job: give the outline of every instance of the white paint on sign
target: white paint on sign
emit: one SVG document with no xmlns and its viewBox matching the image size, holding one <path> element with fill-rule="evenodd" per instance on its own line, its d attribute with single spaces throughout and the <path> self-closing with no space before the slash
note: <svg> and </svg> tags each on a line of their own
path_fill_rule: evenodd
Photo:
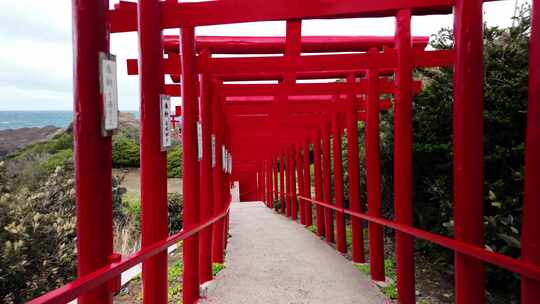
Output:
<svg viewBox="0 0 540 304">
<path fill-rule="evenodd" d="M 160 95 L 160 114 L 161 136 L 161 151 L 166 151 L 172 147 L 172 135 L 171 112 L 171 100 L 170 96 L 166 95 Z"/>
<path fill-rule="evenodd" d="M 228 162 L 229 160 L 228 169 L 229 169 L 228 172 L 230 175 L 232 172 L 232 155 L 233 154 L 229 153 Z"/>
<path fill-rule="evenodd" d="M 102 97 L 103 106 L 102 121 L 102 136 L 110 136 L 114 130 L 118 129 L 118 99 L 117 76 L 116 56 L 111 54 L 101 52 L 99 53 L 100 85 L 100 90 Z"/>
<path fill-rule="evenodd" d="M 211 137 L 211 149 L 212 155 L 211 164 L 212 168 L 214 168 L 216 164 L 216 138 L 214 134 L 212 134 Z"/>
<path fill-rule="evenodd" d="M 227 151 L 224 144 L 223 146 L 222 144 L 222 168 L 223 172 L 226 172 L 227 154 Z"/>
<path fill-rule="evenodd" d="M 197 137 L 198 147 L 198 159 L 199 161 L 202 160 L 203 155 L 203 151 L 202 132 L 202 125 L 200 121 L 197 121 Z"/>
</svg>

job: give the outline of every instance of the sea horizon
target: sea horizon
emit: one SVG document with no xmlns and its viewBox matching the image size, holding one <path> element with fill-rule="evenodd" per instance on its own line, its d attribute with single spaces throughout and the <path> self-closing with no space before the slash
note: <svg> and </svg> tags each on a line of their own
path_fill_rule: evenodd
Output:
<svg viewBox="0 0 540 304">
<path fill-rule="evenodd" d="M 54 126 L 60 128 L 66 128 L 71 124 L 73 117 L 73 110 L 0 110 L 0 130 L 27 128 L 41 128 L 47 126 Z M 124 110 L 120 112 L 126 112 L 133 113 L 137 119 L 139 111 Z"/>
</svg>

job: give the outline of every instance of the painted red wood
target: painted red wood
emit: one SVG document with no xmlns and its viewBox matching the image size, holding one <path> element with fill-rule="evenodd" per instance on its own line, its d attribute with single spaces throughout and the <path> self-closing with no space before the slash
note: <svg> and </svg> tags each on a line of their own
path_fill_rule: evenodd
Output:
<svg viewBox="0 0 540 304">
<path fill-rule="evenodd" d="M 342 139 L 341 135 L 342 131 L 339 114 L 337 112 L 332 114 L 332 118 L 331 122 L 332 128 L 332 154 L 333 158 L 334 190 L 335 206 L 339 208 L 343 208 L 344 199 L 343 196 L 343 168 L 341 151 L 342 147 Z M 346 253 L 347 251 L 345 220 L 345 214 L 342 212 L 335 212 L 336 232 L 336 247 L 339 252 Z"/>
<path fill-rule="evenodd" d="M 368 0 L 360 2 L 352 0 L 329 2 L 314 2 L 310 0 L 297 0 L 292 2 L 285 0 L 275 0 L 271 2 L 263 0 L 240 1 L 236 0 L 219 1 L 187 2 L 162 1 L 162 11 L 163 15 L 162 28 L 175 28 L 232 23 L 279 20 L 307 19 L 320 17 L 333 18 L 372 17 L 388 17 L 393 16 L 401 9 L 411 9 L 415 15 L 449 14 L 456 0 L 390 0 L 386 1 Z M 112 32 L 119 32 L 134 31 L 136 27 L 136 14 L 132 2 L 122 1 L 110 12 Z M 241 6 L 241 11 L 237 8 Z"/>
<path fill-rule="evenodd" d="M 413 71 L 412 60 L 411 11 L 404 10 L 399 12 L 396 17 L 396 46 L 398 54 L 398 68 L 396 72 L 396 82 L 397 88 L 395 96 L 394 113 L 394 199 L 395 221 L 407 225 L 413 225 L 412 182 L 412 136 L 413 128 L 412 121 Z M 405 304 L 416 304 L 414 254 L 414 239 L 409 235 L 397 231 L 395 239 L 396 247 L 396 270 L 399 302 Z"/>
<path fill-rule="evenodd" d="M 77 260 L 77 276 L 81 278 L 107 265 L 109 256 L 113 253 L 112 208 L 112 175 L 110 166 L 105 164 L 111 164 L 111 137 L 101 137 L 101 102 L 102 98 L 100 94 L 99 52 L 109 53 L 109 35 L 106 25 L 105 11 L 108 7 L 108 1 L 82 0 L 73 2 L 74 74 L 74 153 L 76 200 Z M 85 304 L 100 303 L 112 303 L 112 297 L 105 284 L 101 284 L 86 294 L 79 294 L 79 303 Z"/>
<path fill-rule="evenodd" d="M 521 260 L 535 265 L 540 266 L 540 227 L 540 222 L 537 218 L 540 212 L 540 108 L 540 1 L 534 0 L 531 15 L 531 35 L 529 47 L 529 87 L 528 120 L 526 140 L 525 163 L 525 186 L 521 243 L 522 245 Z M 521 302 L 525 304 L 537 303 L 540 298 L 540 282 L 526 277 L 522 275 L 521 290 Z"/>
<path fill-rule="evenodd" d="M 356 100 L 356 96 L 349 93 L 348 98 L 346 118 L 347 124 L 347 148 L 349 185 L 349 207 L 351 211 L 357 212 L 361 212 L 360 191 L 360 171 L 358 133 L 358 121 L 357 110 L 355 106 Z M 361 219 L 353 217 L 351 218 L 352 258 L 353 262 L 360 263 L 365 263 L 364 249 L 363 224 Z M 357 82 L 355 76 L 351 74 L 347 77 L 347 82 L 350 84 Z"/>
<path fill-rule="evenodd" d="M 199 94 L 201 127 L 202 155 L 199 168 L 200 172 L 200 220 L 205 221 L 213 216 L 213 199 L 212 194 L 213 190 L 212 175 L 212 148 L 211 144 L 212 118 L 212 103 L 211 76 L 207 74 L 199 74 Z M 212 227 L 208 227 L 199 233 L 199 283 L 202 284 L 212 279 L 212 256 L 211 252 L 212 246 Z M 199 56 L 209 58 L 211 54 L 204 49 Z"/>
<path fill-rule="evenodd" d="M 139 20 L 139 32 L 140 92 L 141 99 L 140 110 L 140 142 L 141 222 L 142 248 L 146 247 L 168 237 L 167 167 L 167 159 L 166 152 L 161 152 L 161 124 L 160 95 L 163 91 L 164 80 L 161 62 L 163 52 L 161 38 L 159 0 L 143 0 L 138 2 Z M 148 303 L 164 304 L 168 302 L 167 259 L 167 252 L 161 252 L 154 257 L 143 262 L 142 267 L 143 303 Z"/>
<path fill-rule="evenodd" d="M 296 162 L 295 161 L 296 166 L 297 180 L 298 194 L 305 197 L 304 186 L 303 165 L 303 161 L 302 152 L 300 148 L 300 144 L 295 146 Z M 305 208 L 304 206 L 305 202 L 301 199 L 297 198 L 297 202 L 298 208 L 300 215 L 300 223 L 305 226 Z"/>
<path fill-rule="evenodd" d="M 194 28 L 183 28 L 181 31 L 182 40 L 181 41 L 183 78 L 182 91 L 183 101 L 182 131 L 183 153 L 183 198 L 184 202 L 183 211 L 183 223 L 184 227 L 188 228 L 194 227 L 200 223 L 199 196 L 199 169 L 197 139 L 198 100 L 197 85 L 197 73 L 195 65 L 195 61 Z M 195 235 L 183 241 L 183 262 L 184 266 L 183 277 L 183 303 L 188 304 L 196 303 L 199 298 L 199 275 L 198 271 L 199 259 L 199 235 Z"/>
<path fill-rule="evenodd" d="M 379 97 L 378 84 L 379 77 L 376 71 L 369 69 L 367 75 L 369 83 L 367 109 L 367 117 L 365 130 L 366 148 L 366 171 L 367 175 L 366 179 L 367 189 L 367 209 L 370 216 L 377 217 L 381 217 L 381 184 L 380 161 L 380 131 L 379 127 L 380 121 Z M 382 226 L 369 221 L 368 227 L 371 276 L 373 280 L 380 281 L 385 281 L 384 262 L 384 255 L 383 232 Z"/>
<path fill-rule="evenodd" d="M 323 200 L 322 170 L 321 161 L 321 142 L 320 131 L 317 129 L 313 137 L 313 147 L 314 169 L 315 198 L 318 202 Z M 324 207 L 317 205 L 316 208 L 316 221 L 317 233 L 320 237 L 325 235 L 324 214 Z"/>
<path fill-rule="evenodd" d="M 306 138 L 303 142 L 303 172 L 304 176 L 303 179 L 304 183 L 303 187 L 304 191 L 304 196 L 310 198 L 311 198 L 311 180 L 310 161 L 309 138 Z M 305 226 L 310 227 L 313 221 L 312 208 L 311 204 L 304 202 L 305 216 Z"/>
<path fill-rule="evenodd" d="M 322 129 L 321 133 L 322 143 L 322 165 L 323 187 L 323 199 L 326 204 L 331 205 L 333 200 L 332 198 L 331 171 L 330 139 L 330 130 L 329 122 L 325 120 L 322 123 Z M 324 207 L 324 214 L 325 236 L 327 242 L 335 242 L 334 219 L 334 211 L 330 208 Z"/>
<path fill-rule="evenodd" d="M 480 246 L 484 246 L 483 194 L 484 173 L 483 160 L 483 79 L 484 72 L 483 61 L 483 44 L 482 1 L 476 0 L 457 0 L 455 14 L 454 36 L 456 56 L 454 71 L 453 135 L 453 164 L 454 237 L 458 240 Z M 483 263 L 460 253 L 455 253 L 455 300 L 456 304 L 469 303 L 485 303 L 485 272 Z"/>
</svg>

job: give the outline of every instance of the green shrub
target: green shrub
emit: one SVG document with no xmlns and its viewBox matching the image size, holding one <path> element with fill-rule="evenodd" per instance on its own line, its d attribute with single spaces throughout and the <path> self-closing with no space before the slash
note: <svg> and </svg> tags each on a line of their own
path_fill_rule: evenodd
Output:
<svg viewBox="0 0 540 304">
<path fill-rule="evenodd" d="M 177 193 L 169 193 L 168 196 L 168 220 L 169 234 L 173 234 L 180 231 L 182 228 L 183 220 L 182 222 L 183 200 L 182 195 Z"/>
<path fill-rule="evenodd" d="M 167 154 L 167 167 L 168 177 L 171 178 L 179 178 L 183 176 L 183 155 L 182 146 L 180 145 L 175 145 Z"/>
<path fill-rule="evenodd" d="M 112 142 L 112 166 L 116 168 L 139 167 L 140 160 L 139 145 L 133 140 L 123 136 L 118 136 L 114 135 Z"/>
<path fill-rule="evenodd" d="M 76 264 L 75 195 L 73 169 L 71 163 L 66 163 L 62 166 L 56 167 L 53 173 L 40 180 L 37 186 L 29 185 L 36 189 L 30 192 L 26 186 L 7 193 L 0 194 L 0 228 L 0 258 L 0 303 L 20 303 L 63 285 L 68 281 L 74 279 Z M 114 185 L 113 192 L 113 199 L 118 198 L 123 189 Z M 121 203 L 113 200 L 113 209 Z"/>
<path fill-rule="evenodd" d="M 56 168 L 60 166 L 64 166 L 65 163 L 72 163 L 73 161 L 73 152 L 72 148 L 66 148 L 68 149 L 60 150 L 58 151 L 53 154 L 42 164 L 41 169 L 45 171 L 45 173 L 49 174 L 53 172 Z"/>
</svg>

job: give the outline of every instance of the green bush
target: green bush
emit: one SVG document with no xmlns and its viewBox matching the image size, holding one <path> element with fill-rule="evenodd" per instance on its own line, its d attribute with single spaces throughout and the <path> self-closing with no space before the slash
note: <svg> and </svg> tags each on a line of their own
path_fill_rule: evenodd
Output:
<svg viewBox="0 0 540 304">
<path fill-rule="evenodd" d="M 168 177 L 171 178 L 179 178 L 183 176 L 183 155 L 182 146 L 180 145 L 175 145 L 167 154 L 167 167 Z"/>
<path fill-rule="evenodd" d="M 115 135 L 112 141 L 112 166 L 116 168 L 139 167 L 140 159 L 139 149 L 139 145 L 133 140 L 123 136 L 119 136 Z"/>
<path fill-rule="evenodd" d="M 28 187 L 15 188 L 9 187 L 13 190 L 0 193 L 0 228 L 0 258 L 0 303 L 20 303 L 63 285 L 68 281 L 74 279 L 76 266 L 75 195 L 73 169 L 71 163 L 66 163 L 62 166 L 56 167 L 53 173 L 40 180 L 37 186 L 32 186 L 35 190 L 29 192 Z M 117 187 L 117 183 L 113 182 L 113 209 L 117 209 L 120 204 L 117 199 L 124 189 Z M 0 167 L 0 180 L 5 179 L 4 172 Z"/>
<path fill-rule="evenodd" d="M 180 231 L 182 228 L 183 223 L 182 219 L 183 203 L 183 198 L 181 194 L 175 193 L 169 193 L 168 196 L 168 220 L 169 234 L 173 234 Z"/>
<path fill-rule="evenodd" d="M 72 163 L 73 161 L 73 152 L 72 148 L 68 148 L 66 149 L 60 150 L 51 155 L 46 161 L 42 164 L 41 169 L 42 170 L 49 174 L 53 172 L 57 167 L 62 166 L 66 163 Z"/>
</svg>

